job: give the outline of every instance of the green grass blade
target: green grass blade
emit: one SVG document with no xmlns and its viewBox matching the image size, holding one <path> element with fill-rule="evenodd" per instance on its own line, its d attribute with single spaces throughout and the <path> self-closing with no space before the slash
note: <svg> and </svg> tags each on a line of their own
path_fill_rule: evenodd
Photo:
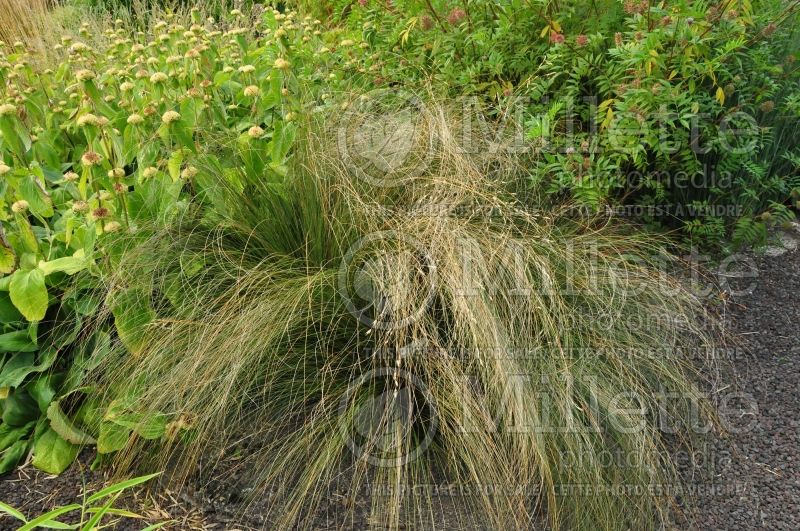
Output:
<svg viewBox="0 0 800 531">
<path fill-rule="evenodd" d="M 108 510 L 107 509 L 106 513 L 111 515 L 118 516 L 135 519 L 141 519 L 145 517 L 143 515 L 122 509 L 118 509 L 112 508 Z M 87 512 L 93 514 L 103 509 L 101 508 L 91 508 L 86 510 Z"/>
<path fill-rule="evenodd" d="M 28 531 L 36 528 L 37 527 L 46 527 L 42 524 L 57 525 L 59 524 L 54 524 L 55 518 L 69 512 L 76 510 L 80 510 L 81 506 L 78 504 L 72 504 L 58 508 L 43 514 L 23 525 L 18 531 Z"/>
<path fill-rule="evenodd" d="M 107 496 L 111 495 L 137 485 L 148 481 L 161 474 L 159 473 L 161 472 L 134 478 L 114 484 L 99 491 L 92 495 L 87 499 L 86 503 L 92 503 Z"/>
<path fill-rule="evenodd" d="M 0 501 L 0 510 L 14 517 L 23 522 L 23 523 L 28 521 L 23 514 L 14 508 L 4 502 Z"/>
<path fill-rule="evenodd" d="M 39 527 L 44 528 L 51 529 L 72 530 L 78 528 L 79 524 L 68 524 L 55 520 L 47 523 L 40 524 Z"/>
<path fill-rule="evenodd" d="M 159 523 L 153 524 L 141 530 L 144 531 L 152 531 L 158 529 L 160 529 L 170 523 L 172 523 L 171 519 L 170 521 L 167 521 Z"/>
<path fill-rule="evenodd" d="M 90 531 L 94 530 L 102 519 L 108 512 L 121 493 L 120 491 L 114 496 L 101 508 L 97 509 L 93 516 L 86 523 L 82 528 L 82 531 Z"/>
</svg>

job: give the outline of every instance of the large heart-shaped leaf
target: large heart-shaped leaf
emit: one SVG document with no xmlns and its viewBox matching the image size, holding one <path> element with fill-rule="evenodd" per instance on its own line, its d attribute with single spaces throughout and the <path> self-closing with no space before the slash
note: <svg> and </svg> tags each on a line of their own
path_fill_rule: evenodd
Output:
<svg viewBox="0 0 800 531">
<path fill-rule="evenodd" d="M 104 422 L 101 424 L 99 436 L 97 440 L 97 451 L 102 454 L 115 452 L 121 450 L 126 445 L 131 433 L 130 429 L 111 422 Z"/>
<path fill-rule="evenodd" d="M 5 243 L 1 238 L 0 241 L 0 274 L 7 274 L 12 272 L 16 265 L 16 255 L 11 247 Z"/>
<path fill-rule="evenodd" d="M 26 454 L 29 441 L 27 440 L 18 440 L 5 450 L 0 453 L 0 475 L 4 474 L 12 470 Z"/>
<path fill-rule="evenodd" d="M 60 474 L 74 461 L 78 454 L 80 447 L 67 441 L 58 435 L 58 433 L 50 427 L 35 440 L 33 449 L 34 455 L 32 462 L 33 466 L 41 470 L 51 474 Z"/>
<path fill-rule="evenodd" d="M 54 213 L 52 200 L 36 177 L 31 175 L 27 178 L 22 180 L 20 184 L 19 191 L 22 196 L 29 204 L 30 212 L 37 216 L 46 217 L 51 217 Z"/>
<path fill-rule="evenodd" d="M 148 294 L 139 289 L 129 289 L 113 296 L 112 310 L 115 320 L 115 325 L 119 336 L 124 345 L 134 354 L 141 349 L 144 339 L 147 325 L 155 318 L 155 314 L 151 307 Z"/>
<path fill-rule="evenodd" d="M 41 372 L 50 368 L 56 357 L 57 350 L 53 348 L 46 348 L 38 353 L 39 363 L 35 364 L 35 358 L 33 352 L 20 352 L 13 355 L 2 367 L 0 371 L 0 388 L 14 388 L 19 387 L 28 375 L 37 372 Z"/>
<path fill-rule="evenodd" d="M 0 352 L 33 352 L 38 349 L 37 345 L 31 340 L 29 333 L 25 330 L 19 330 L 17 331 L 9 332 L 4 334 L 0 334 Z"/>
<path fill-rule="evenodd" d="M 64 439 L 74 444 L 80 445 L 87 444 L 93 444 L 96 442 L 94 438 L 75 426 L 63 412 L 58 401 L 53 401 L 47 409 L 47 417 L 50 421 L 51 428 L 60 435 Z"/>
<path fill-rule="evenodd" d="M 79 249 L 73 256 L 64 257 L 49 261 L 39 261 L 38 268 L 46 275 L 58 272 L 63 272 L 69 275 L 74 274 L 84 269 L 88 266 L 88 261 L 84 253 L 83 249 Z"/>
<path fill-rule="evenodd" d="M 12 276 L 9 286 L 9 290 L 12 302 L 28 321 L 38 321 L 44 318 L 48 305 L 48 295 L 45 283 L 45 274 L 40 268 L 28 270 L 18 270 Z"/>
</svg>

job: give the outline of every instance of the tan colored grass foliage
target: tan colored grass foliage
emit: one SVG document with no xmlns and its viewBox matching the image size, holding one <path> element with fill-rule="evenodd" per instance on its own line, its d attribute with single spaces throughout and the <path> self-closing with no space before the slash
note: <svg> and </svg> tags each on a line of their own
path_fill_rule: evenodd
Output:
<svg viewBox="0 0 800 531">
<path fill-rule="evenodd" d="M 452 118 L 438 107 L 425 111 L 423 137 L 436 139 L 433 155 L 423 170 L 408 174 L 402 186 L 376 188 L 344 162 L 328 123 L 307 136 L 294 171 L 281 190 L 244 175 L 242 188 L 221 183 L 212 198 L 219 215 L 212 224 L 195 219 L 130 251 L 110 285 L 110 299 L 130 292 L 154 307 L 157 317 L 144 327 L 133 354 L 122 353 L 107 363 L 101 381 L 112 398 L 124 398 L 152 415 L 168 413 L 174 426 L 191 426 L 185 434 L 163 444 L 134 440 L 118 461 L 124 469 L 137 464 L 168 467 L 177 482 L 211 469 L 253 486 L 255 498 L 269 495 L 272 522 L 280 529 L 312 527 L 316 513 L 332 492 L 345 492 L 338 524 L 346 528 L 360 495 L 379 485 L 385 495 L 368 495 L 374 525 L 380 528 L 428 527 L 437 510 L 432 497 L 412 493 L 412 486 L 437 483 L 471 486 L 473 494 L 460 499 L 479 524 L 494 529 L 522 529 L 543 517 L 555 528 L 645 529 L 665 520 L 672 498 L 657 488 L 677 481 L 655 415 L 666 407 L 671 418 L 687 419 L 690 401 L 708 416 L 708 406 L 695 385 L 702 377 L 691 360 L 664 354 L 709 344 L 698 323 L 702 308 L 692 295 L 653 267 L 663 251 L 657 239 L 632 235 L 607 217 L 579 218 L 562 209 L 538 213 L 516 195 L 520 177 L 515 158 L 464 153 L 456 139 Z M 635 458 L 632 465 L 602 460 L 605 451 Z M 659 391 L 678 393 L 683 400 L 662 404 Z M 570 484 L 594 489 L 590 494 L 564 491 Z M 614 491 L 614 485 L 628 486 L 635 494 Z M 619 399 L 637 395 L 638 406 Z"/>
<path fill-rule="evenodd" d="M 0 39 L 8 44 L 12 44 L 18 41 L 35 48 L 41 47 L 43 34 L 48 26 L 48 9 L 53 2 L 46 0 L 0 0 Z"/>
</svg>

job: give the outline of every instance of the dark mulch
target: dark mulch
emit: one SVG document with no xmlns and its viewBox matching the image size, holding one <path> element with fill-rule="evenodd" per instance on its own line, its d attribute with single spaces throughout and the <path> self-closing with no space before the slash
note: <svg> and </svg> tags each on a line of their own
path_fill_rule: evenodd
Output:
<svg viewBox="0 0 800 531">
<path fill-rule="evenodd" d="M 738 407 L 740 412 L 725 415 L 731 427 L 729 436 L 710 438 L 700 459 L 685 455 L 677 457 L 682 472 L 689 480 L 681 497 L 686 508 L 678 516 L 677 527 L 697 529 L 800 529 L 800 337 L 800 306 L 797 302 L 800 291 L 800 250 L 774 257 L 756 257 L 759 273 L 752 294 L 734 297 L 725 304 L 725 321 L 730 332 L 739 336 L 741 348 L 730 352 L 732 377 L 727 374 L 718 396 L 739 397 L 728 402 L 729 412 Z M 175 519 L 172 529 L 253 529 L 269 527 L 256 504 L 244 510 L 238 502 L 236 482 L 222 480 L 216 488 L 178 494 L 163 489 L 156 494 L 135 493 L 127 497 L 122 505 L 146 515 L 152 521 Z M 59 477 L 51 477 L 25 465 L 0 481 L 0 500 L 19 508 L 28 515 L 35 515 L 59 505 L 76 502 L 86 482 L 90 490 L 98 488 L 105 479 L 101 473 L 88 471 L 89 453 L 85 451 L 79 462 Z M 442 520 L 436 526 L 453 529 L 474 527 L 461 511 L 445 502 L 442 507 Z M 352 522 L 354 528 L 368 528 L 368 507 L 365 503 L 354 511 L 357 518 L 363 518 L 364 522 Z M 117 529 L 141 529 L 143 523 L 129 521 L 119 525 Z M 0 516 L 0 529 L 15 529 L 14 523 L 8 518 Z M 317 520 L 319 529 L 329 528 L 335 523 L 322 516 Z M 336 505 L 335 495 L 329 502 Z"/>
</svg>

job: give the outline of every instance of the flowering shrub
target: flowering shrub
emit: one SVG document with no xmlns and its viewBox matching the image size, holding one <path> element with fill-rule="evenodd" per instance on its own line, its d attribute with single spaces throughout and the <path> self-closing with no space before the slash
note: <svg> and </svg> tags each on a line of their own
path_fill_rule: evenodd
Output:
<svg viewBox="0 0 800 531">
<path fill-rule="evenodd" d="M 631 204 L 639 218 L 681 228 L 708 243 L 721 243 L 735 221 L 734 239 L 751 241 L 765 235 L 765 222 L 787 221 L 799 193 L 798 150 L 791 129 L 800 117 L 797 5 L 774 0 L 664 3 L 630 1 L 566 2 L 435 2 L 411 0 L 387 3 L 366 1 L 348 10 L 330 1 L 331 13 L 345 13 L 348 25 L 359 30 L 373 48 L 395 52 L 370 56 L 370 68 L 383 83 L 433 82 L 450 96 L 474 95 L 493 104 L 489 117 L 512 116 L 533 142 L 531 180 L 554 197 L 568 196 L 587 206 Z"/>
<path fill-rule="evenodd" d="M 348 62 L 362 49 L 354 45 L 332 53 L 339 34 L 322 33 L 319 21 L 270 10 L 246 15 L 237 9 L 217 23 L 194 8 L 188 21 L 169 14 L 147 31 L 133 34 L 120 20 L 101 37 L 91 40 L 86 26 L 77 36 L 65 35 L 55 53 L 63 55 L 58 68 L 43 71 L 36 56 L 29 54 L 21 43 L 0 45 L 0 306 L 0 403 L 2 407 L 0 472 L 10 469 L 33 446 L 33 464 L 49 472 L 60 472 L 75 457 L 79 443 L 96 441 L 102 454 L 123 446 L 132 426 L 118 404 L 99 434 L 88 434 L 83 427 L 93 410 L 83 398 L 88 390 L 77 386 L 83 373 L 101 357 L 114 334 L 135 354 L 138 336 L 149 315 L 146 307 L 132 319 L 118 318 L 113 325 L 95 318 L 102 301 L 91 295 L 125 243 L 173 220 L 195 198 L 213 200 L 213 191 L 205 188 L 209 175 L 225 175 L 233 184 L 244 173 L 281 186 L 299 117 L 309 111 L 302 104 L 335 89 Z M 119 317 L 134 298 L 122 296 L 107 302 Z M 146 438 L 162 437 L 166 427 L 156 419 Z"/>
</svg>

